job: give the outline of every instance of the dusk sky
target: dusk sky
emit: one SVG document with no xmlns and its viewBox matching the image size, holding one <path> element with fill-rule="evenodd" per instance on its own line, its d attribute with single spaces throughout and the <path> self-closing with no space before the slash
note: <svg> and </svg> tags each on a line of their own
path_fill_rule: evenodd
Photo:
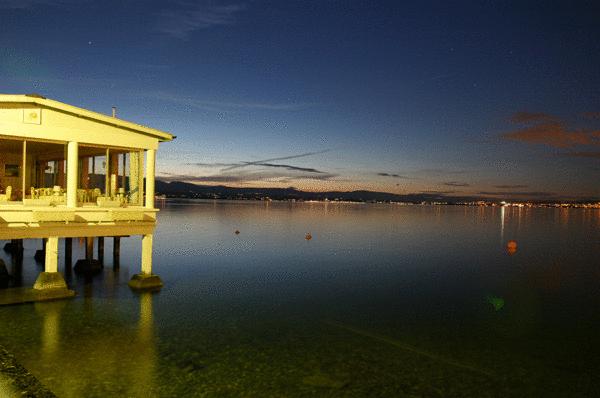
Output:
<svg viewBox="0 0 600 398">
<path fill-rule="evenodd" d="M 600 2 L 499 1 L 461 2 L 343 1 L 163 1 L 0 0 L 0 93 L 39 93 L 49 98 L 108 114 L 115 105 L 121 118 L 177 134 L 176 141 L 162 145 L 158 155 L 158 176 L 163 179 L 235 186 L 292 186 L 306 190 L 346 190 L 365 189 L 401 193 L 439 192 L 445 195 L 538 198 L 600 198 Z"/>
</svg>

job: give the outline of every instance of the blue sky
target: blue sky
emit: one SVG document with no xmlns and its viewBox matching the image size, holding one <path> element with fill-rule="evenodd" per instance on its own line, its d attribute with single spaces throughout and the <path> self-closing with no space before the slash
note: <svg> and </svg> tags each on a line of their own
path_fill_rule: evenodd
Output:
<svg viewBox="0 0 600 398">
<path fill-rule="evenodd" d="M 105 113 L 117 105 L 119 117 L 172 132 L 178 139 L 160 148 L 158 169 L 164 179 L 242 186 L 293 186 L 308 190 L 369 189 L 400 193 L 439 192 L 444 195 L 464 195 L 542 197 L 600 197 L 600 113 L 600 28 L 595 19 L 600 9 L 593 1 L 572 3 L 487 1 L 478 2 L 256 1 L 169 1 L 1 0 L 0 9 L 0 93 L 41 93 L 47 97 Z"/>
</svg>

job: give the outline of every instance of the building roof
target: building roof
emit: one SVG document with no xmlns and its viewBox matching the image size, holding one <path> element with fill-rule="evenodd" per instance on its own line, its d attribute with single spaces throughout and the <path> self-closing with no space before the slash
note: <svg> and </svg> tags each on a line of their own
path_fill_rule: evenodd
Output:
<svg viewBox="0 0 600 398">
<path fill-rule="evenodd" d="M 46 98 L 38 94 L 0 94 L 0 103 L 35 104 L 41 107 L 52 108 L 66 113 L 122 128 L 134 131 L 157 139 L 162 142 L 173 140 L 176 136 L 163 131 L 141 125 L 110 116 L 88 110 L 57 101 Z"/>
</svg>

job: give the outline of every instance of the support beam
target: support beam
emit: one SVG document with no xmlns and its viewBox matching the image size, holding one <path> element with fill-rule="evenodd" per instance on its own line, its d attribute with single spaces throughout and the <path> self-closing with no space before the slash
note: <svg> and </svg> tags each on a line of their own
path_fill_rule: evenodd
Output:
<svg viewBox="0 0 600 398">
<path fill-rule="evenodd" d="M 155 184 L 155 170 L 156 150 L 152 149 L 147 150 L 146 169 L 146 208 L 154 208 Z"/>
<path fill-rule="evenodd" d="M 27 145 L 27 141 L 25 140 L 23 141 L 22 156 L 22 165 L 21 169 L 22 179 L 22 200 L 25 199 L 26 191 L 26 178 L 27 172 L 26 161 Z M 10 198 L 7 199 L 10 200 Z"/>
<path fill-rule="evenodd" d="M 78 171 L 78 143 L 72 141 L 68 143 L 67 152 L 67 207 L 72 208 L 77 207 L 77 193 Z"/>
<path fill-rule="evenodd" d="M 139 170 L 140 152 L 134 151 L 130 153 L 129 172 L 130 176 L 129 181 L 130 203 L 134 205 L 141 205 L 141 188 L 139 182 L 139 177 L 140 175 Z"/>
</svg>

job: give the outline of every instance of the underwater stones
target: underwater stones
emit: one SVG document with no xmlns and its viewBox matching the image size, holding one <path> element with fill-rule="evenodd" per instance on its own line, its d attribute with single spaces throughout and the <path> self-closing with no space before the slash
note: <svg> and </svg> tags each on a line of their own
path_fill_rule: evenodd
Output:
<svg viewBox="0 0 600 398">
<path fill-rule="evenodd" d="M 102 271 L 103 267 L 102 263 L 98 260 L 94 259 L 79 259 L 73 268 L 76 273 L 97 273 Z"/>
<path fill-rule="evenodd" d="M 129 287 L 135 290 L 156 290 L 161 289 L 163 285 L 162 281 L 158 275 L 152 274 L 135 274 L 128 283 Z"/>
<path fill-rule="evenodd" d="M 335 379 L 324 374 L 319 372 L 309 376 L 303 378 L 302 380 L 304 384 L 314 387 L 327 388 L 336 389 L 340 389 L 344 387 L 348 384 L 348 381 Z"/>
</svg>

